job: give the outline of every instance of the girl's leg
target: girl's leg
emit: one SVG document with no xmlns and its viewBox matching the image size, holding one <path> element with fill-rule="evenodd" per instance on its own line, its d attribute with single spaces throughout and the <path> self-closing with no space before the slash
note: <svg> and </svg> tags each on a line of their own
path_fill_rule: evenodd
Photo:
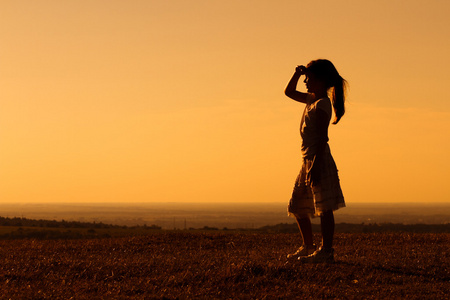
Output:
<svg viewBox="0 0 450 300">
<path fill-rule="evenodd" d="M 300 261 L 304 263 L 324 263 L 322 262 L 330 263 L 334 261 L 334 251 L 332 247 L 333 245 L 333 239 L 335 223 L 334 222 L 334 215 L 332 210 L 324 212 L 321 216 L 321 220 L 322 242 L 322 247 L 309 256 L 300 258 Z"/>
<path fill-rule="evenodd" d="M 333 211 L 329 210 L 330 211 L 325 211 L 321 216 L 321 223 L 322 243 L 322 247 L 327 250 L 331 250 L 333 246 L 333 239 L 335 227 L 335 223 Z"/>
<path fill-rule="evenodd" d="M 310 218 L 307 216 L 303 217 L 298 217 L 296 218 L 298 226 L 300 230 L 303 240 L 303 244 L 307 246 L 313 246 L 313 238 L 311 222 Z"/>
</svg>

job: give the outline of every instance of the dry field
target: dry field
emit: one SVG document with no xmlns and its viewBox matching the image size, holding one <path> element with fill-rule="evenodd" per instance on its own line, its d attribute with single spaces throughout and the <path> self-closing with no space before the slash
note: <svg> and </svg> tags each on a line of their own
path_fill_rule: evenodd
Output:
<svg viewBox="0 0 450 300">
<path fill-rule="evenodd" d="M 303 264 L 285 259 L 287 253 L 294 251 L 300 242 L 298 234 L 226 233 L 221 232 L 193 233 L 181 232 L 164 232 L 138 237 L 79 240 L 0 240 L 0 299 L 205 299 L 321 299 L 325 298 L 356 299 L 448 299 L 450 292 L 450 234 L 369 233 L 365 234 L 336 234 L 336 262 L 332 264 Z"/>
</svg>

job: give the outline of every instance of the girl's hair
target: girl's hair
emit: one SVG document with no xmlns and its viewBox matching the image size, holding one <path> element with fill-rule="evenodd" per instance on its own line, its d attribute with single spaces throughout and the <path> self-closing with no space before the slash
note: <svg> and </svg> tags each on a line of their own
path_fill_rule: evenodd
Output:
<svg viewBox="0 0 450 300">
<path fill-rule="evenodd" d="M 335 118 L 332 124 L 337 124 L 345 112 L 345 94 L 347 86 L 347 82 L 340 76 L 337 70 L 333 64 L 328 60 L 323 59 L 319 59 L 310 62 L 306 68 L 306 72 L 314 75 L 317 79 L 322 81 L 326 85 L 327 89 L 333 88 L 332 91 L 332 95 L 331 99 L 335 114 Z"/>
</svg>

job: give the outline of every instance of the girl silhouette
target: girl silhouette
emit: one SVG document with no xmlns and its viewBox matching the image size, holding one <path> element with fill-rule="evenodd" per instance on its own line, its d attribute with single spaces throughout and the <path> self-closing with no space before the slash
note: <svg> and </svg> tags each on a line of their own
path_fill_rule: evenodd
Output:
<svg viewBox="0 0 450 300">
<path fill-rule="evenodd" d="M 294 254 L 289 254 L 287 258 L 298 258 L 301 262 L 334 262 L 333 236 L 335 224 L 333 211 L 345 206 L 344 198 L 340 186 L 337 169 L 328 144 L 328 128 L 332 115 L 332 106 L 335 116 L 333 124 L 337 124 L 345 112 L 344 102 L 345 98 L 346 81 L 341 77 L 332 63 L 328 60 L 320 59 L 312 61 L 306 66 L 298 66 L 295 71 L 285 90 L 285 94 L 291 99 L 306 104 L 300 124 L 302 165 L 294 187 L 288 208 L 288 214 L 296 218 L 303 240 L 303 244 Z M 311 217 L 320 216 L 321 223 L 322 245 L 318 250 L 314 244 L 311 223 Z M 304 74 L 307 93 L 297 91 L 297 83 Z"/>
</svg>

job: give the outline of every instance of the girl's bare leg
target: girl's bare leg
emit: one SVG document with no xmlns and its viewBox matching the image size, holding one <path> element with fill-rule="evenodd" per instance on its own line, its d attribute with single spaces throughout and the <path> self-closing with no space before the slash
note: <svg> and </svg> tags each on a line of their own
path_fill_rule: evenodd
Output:
<svg viewBox="0 0 450 300">
<path fill-rule="evenodd" d="M 313 237 L 312 230 L 311 221 L 309 217 L 305 216 L 306 217 L 296 218 L 298 226 L 300 230 L 303 240 L 303 244 L 307 246 L 313 246 Z"/>
<path fill-rule="evenodd" d="M 327 250 L 328 250 L 332 249 L 333 245 L 333 239 L 335 227 L 335 224 L 334 215 L 332 210 L 328 211 L 325 211 L 321 216 L 321 223 L 322 243 L 322 247 Z"/>
</svg>

